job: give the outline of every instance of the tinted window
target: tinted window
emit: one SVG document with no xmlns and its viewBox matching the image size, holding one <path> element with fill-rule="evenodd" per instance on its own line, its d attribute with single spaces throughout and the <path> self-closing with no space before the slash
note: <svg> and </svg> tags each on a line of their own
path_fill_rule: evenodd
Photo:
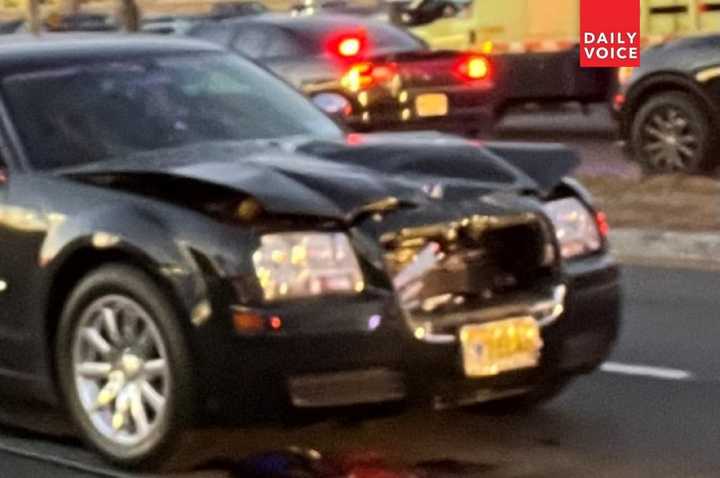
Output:
<svg viewBox="0 0 720 478">
<path fill-rule="evenodd" d="M 291 33 L 270 25 L 253 25 L 237 25 L 237 35 L 233 41 L 232 48 L 240 52 L 253 59 L 262 59 L 285 58 L 301 55 L 306 52 L 300 43 L 300 40 Z"/>
<path fill-rule="evenodd" d="M 33 165 L 40 169 L 61 167 L 119 157 L 135 153 L 216 141 L 234 141 L 300 135 L 339 137 L 341 131 L 302 96 L 258 67 L 233 55 L 218 52 L 111 62 L 103 62 L 15 75 L 4 79 L 3 85 L 11 111 Z"/>
<path fill-rule="evenodd" d="M 269 42 L 269 36 L 263 27 L 252 25 L 239 27 L 236 31 L 236 35 L 232 43 L 231 48 L 251 58 L 256 59 L 261 58 L 265 49 Z"/>
<path fill-rule="evenodd" d="M 231 41 L 232 31 L 228 26 L 219 24 L 208 24 L 206 25 L 200 25 L 191 29 L 188 35 L 195 37 L 220 45 L 227 47 Z"/>
</svg>

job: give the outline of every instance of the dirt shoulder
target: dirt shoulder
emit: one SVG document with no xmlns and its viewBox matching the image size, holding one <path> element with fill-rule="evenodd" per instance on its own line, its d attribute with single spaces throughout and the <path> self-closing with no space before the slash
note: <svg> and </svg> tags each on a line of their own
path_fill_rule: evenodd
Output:
<svg viewBox="0 0 720 478">
<path fill-rule="evenodd" d="M 668 175 L 635 179 L 612 176 L 590 176 L 578 177 L 593 194 L 598 206 L 607 213 L 612 227 L 660 230 L 684 232 L 711 231 L 720 230 L 720 180 L 691 176 L 675 175 Z"/>
</svg>

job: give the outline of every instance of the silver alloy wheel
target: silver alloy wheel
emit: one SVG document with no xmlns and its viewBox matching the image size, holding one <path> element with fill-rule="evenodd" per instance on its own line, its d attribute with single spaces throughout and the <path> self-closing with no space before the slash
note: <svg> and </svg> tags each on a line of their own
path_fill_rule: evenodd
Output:
<svg viewBox="0 0 720 478">
<path fill-rule="evenodd" d="M 696 128 L 688 116 L 676 107 L 667 105 L 654 110 L 642 126 L 642 153 L 651 169 L 658 171 L 675 172 L 683 172 L 690 171 L 696 168 L 700 159 L 701 149 Z"/>
<path fill-rule="evenodd" d="M 81 404 L 91 423 L 101 435 L 115 444 L 126 447 L 134 447 L 149 438 L 166 417 L 166 408 L 171 392 L 168 353 L 159 330 L 148 312 L 137 302 L 125 296 L 117 295 L 108 295 L 94 301 L 84 311 L 74 331 L 72 342 L 72 361 L 76 390 Z"/>
</svg>

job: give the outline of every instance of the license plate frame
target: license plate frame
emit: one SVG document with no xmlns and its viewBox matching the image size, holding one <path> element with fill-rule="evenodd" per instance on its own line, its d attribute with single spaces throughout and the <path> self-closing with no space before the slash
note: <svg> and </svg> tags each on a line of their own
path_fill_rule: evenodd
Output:
<svg viewBox="0 0 720 478">
<path fill-rule="evenodd" d="M 447 95 L 443 93 L 427 93 L 418 95 L 415 99 L 415 108 L 417 116 L 422 118 L 447 116 L 449 112 L 449 101 Z"/>
<path fill-rule="evenodd" d="M 507 372 L 538 367 L 543 346 L 539 325 L 533 317 L 517 317 L 480 324 L 467 325 L 462 327 L 459 334 L 463 366 L 466 377 L 477 378 L 494 376 Z"/>
</svg>

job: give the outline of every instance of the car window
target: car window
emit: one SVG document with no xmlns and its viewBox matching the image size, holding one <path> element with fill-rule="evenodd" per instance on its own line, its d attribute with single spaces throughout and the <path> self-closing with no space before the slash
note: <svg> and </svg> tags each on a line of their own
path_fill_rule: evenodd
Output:
<svg viewBox="0 0 720 478">
<path fill-rule="evenodd" d="M 262 57 L 264 49 L 269 45 L 270 37 L 265 28 L 255 25 L 243 25 L 236 30 L 236 35 L 232 42 L 231 48 L 253 59 L 258 59 Z"/>
<path fill-rule="evenodd" d="M 259 67 L 237 56 L 223 53 L 202 53 L 135 60 L 104 62 L 17 74 L 4 79 L 3 86 L 11 112 L 33 166 L 39 169 L 49 169 L 126 156 L 136 153 L 217 141 L 236 141 L 302 135 L 338 138 L 342 133 L 335 124 L 311 105 L 304 97 Z"/>
<path fill-rule="evenodd" d="M 220 45 L 227 47 L 230 43 L 232 35 L 232 30 L 228 26 L 215 23 L 196 26 L 190 30 L 189 35 L 195 37 Z"/>
<path fill-rule="evenodd" d="M 244 25 L 238 27 L 237 34 L 232 43 L 232 48 L 251 58 L 263 60 L 294 57 L 306 53 L 301 43 L 301 39 L 292 34 L 292 33 L 271 25 Z"/>
<path fill-rule="evenodd" d="M 260 58 L 272 59 L 275 58 L 288 58 L 305 53 L 299 39 L 290 33 L 278 28 L 271 27 L 267 30 L 268 40 L 267 46 L 265 51 Z"/>
</svg>

